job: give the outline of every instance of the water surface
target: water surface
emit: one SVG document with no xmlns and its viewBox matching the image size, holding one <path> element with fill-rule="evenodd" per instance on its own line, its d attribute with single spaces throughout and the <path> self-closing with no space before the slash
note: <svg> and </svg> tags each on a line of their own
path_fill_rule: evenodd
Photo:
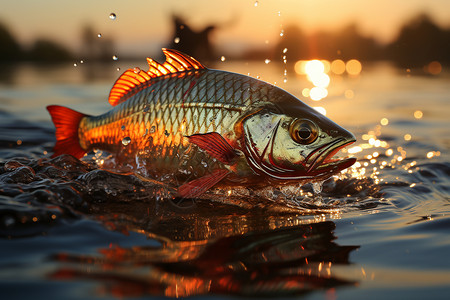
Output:
<svg viewBox="0 0 450 300">
<path fill-rule="evenodd" d="M 332 76 L 327 97 L 319 102 L 304 100 L 308 105 L 325 107 L 328 117 L 354 133 L 358 140 L 349 151 L 358 158 L 358 163 L 348 171 L 325 182 L 321 194 L 316 195 L 311 184 L 283 189 L 268 188 L 253 195 L 244 189 L 216 190 L 194 203 L 174 203 L 164 198 L 164 189 L 134 176 L 114 173 L 99 169 L 91 155 L 80 161 L 68 156 L 50 159 L 55 130 L 44 107 L 50 104 L 65 105 L 85 113 L 100 114 L 109 109 L 106 99 L 114 80 L 120 75 L 115 66 L 47 66 L 23 65 L 2 68 L 0 86 L 0 289 L 5 298 L 45 298 L 63 299 L 134 298 L 197 296 L 212 298 L 230 298 L 246 296 L 289 297 L 308 299 L 365 298 L 373 299 L 426 298 L 444 299 L 450 291 L 450 237 L 450 163 L 448 152 L 450 145 L 450 96 L 449 75 L 445 71 L 438 76 L 425 76 L 417 71 L 408 71 L 380 63 L 363 66 L 363 72 L 358 77 Z M 312 85 L 305 78 L 289 73 L 284 84 L 283 66 L 262 63 L 226 62 L 214 67 L 260 77 L 300 97 L 303 89 Z M 122 70 L 142 63 L 123 63 Z"/>
</svg>

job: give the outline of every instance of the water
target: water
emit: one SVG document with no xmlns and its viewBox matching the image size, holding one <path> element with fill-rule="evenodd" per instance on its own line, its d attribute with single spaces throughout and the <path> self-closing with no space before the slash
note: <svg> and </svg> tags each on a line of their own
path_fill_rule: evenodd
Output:
<svg viewBox="0 0 450 300">
<path fill-rule="evenodd" d="M 118 62 L 98 68 L 89 64 L 46 67 L 22 65 L 2 69 L 0 87 L 0 287 L 2 298 L 98 299 L 203 296 L 210 298 L 236 298 L 248 296 L 289 297 L 308 299 L 372 299 L 425 298 L 444 299 L 450 291 L 450 238 L 450 165 L 449 74 L 429 77 L 395 68 L 386 64 L 363 65 L 363 71 L 359 77 L 332 76 L 327 97 L 319 102 L 305 101 L 311 105 L 325 108 L 329 117 L 355 134 L 359 139 L 350 150 L 358 159 L 356 166 L 339 176 L 320 183 L 250 191 L 243 189 L 214 190 L 194 203 L 167 201 L 168 188 L 130 174 L 119 174 L 100 169 L 96 164 L 107 158 L 98 153 L 79 161 L 67 156 L 49 159 L 54 140 L 54 130 L 44 106 L 51 104 L 66 105 L 86 113 L 99 114 L 108 110 L 106 97 L 117 75 L 116 67 L 127 68 L 143 63 Z M 311 86 L 304 78 L 288 73 L 288 82 L 283 83 L 285 65 L 258 63 L 234 63 L 227 60 L 216 66 L 273 82 L 299 96 L 303 88 Z"/>
</svg>

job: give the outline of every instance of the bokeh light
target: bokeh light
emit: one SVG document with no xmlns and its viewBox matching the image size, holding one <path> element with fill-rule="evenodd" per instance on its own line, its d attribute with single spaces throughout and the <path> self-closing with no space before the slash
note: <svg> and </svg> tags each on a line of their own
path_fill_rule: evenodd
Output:
<svg viewBox="0 0 450 300">
<path fill-rule="evenodd" d="M 358 60 L 354 59 L 350 60 L 346 63 L 346 70 L 349 75 L 353 75 L 354 76 L 359 75 L 362 70 L 362 66 L 360 62 Z"/>
<path fill-rule="evenodd" d="M 297 61 L 294 67 L 296 73 L 300 75 L 306 75 L 308 80 L 315 86 L 310 89 L 305 87 L 302 91 L 302 95 L 305 97 L 309 97 L 315 101 L 319 101 L 324 98 L 328 96 L 328 92 L 326 88 L 330 85 L 330 76 L 326 73 L 330 71 L 331 67 L 330 61 L 322 60 L 318 60 L 316 59 L 307 61 L 305 60 L 301 60 Z"/>
<path fill-rule="evenodd" d="M 313 76 L 315 75 L 324 73 L 325 69 L 325 67 L 323 63 L 321 61 L 317 60 L 310 60 L 312 61 L 307 61 L 304 67 L 304 72 L 309 76 Z"/>
<path fill-rule="evenodd" d="M 414 112 L 414 117 L 417 119 L 421 119 L 423 116 L 423 112 L 419 110 L 418 110 Z"/>
<path fill-rule="evenodd" d="M 330 67 L 332 72 L 337 75 L 340 75 L 344 73 L 346 69 L 345 61 L 338 59 L 332 62 Z"/>
<path fill-rule="evenodd" d="M 302 93 L 303 97 L 308 98 L 310 95 L 310 89 L 308 88 L 304 88 L 302 91 Z"/>
<path fill-rule="evenodd" d="M 318 101 L 324 98 L 328 95 L 328 92 L 326 88 L 319 87 L 315 86 L 317 87 L 313 87 L 310 91 L 310 98 L 315 101 Z"/>
<path fill-rule="evenodd" d="M 425 71 L 433 75 L 437 75 L 441 73 L 442 69 L 442 66 L 440 62 L 436 61 L 432 61 L 425 67 Z"/>
<path fill-rule="evenodd" d="M 328 86 L 330 82 L 330 78 L 327 74 L 323 73 L 318 73 L 320 74 L 314 74 L 314 75 L 310 77 L 311 82 L 317 87 L 325 88 L 328 87 Z"/>
<path fill-rule="evenodd" d="M 322 107 L 313 107 L 315 110 L 324 115 L 326 115 L 326 109 Z"/>
<path fill-rule="evenodd" d="M 353 90 L 346 90 L 344 93 L 345 98 L 349 99 L 353 99 L 354 98 L 354 94 Z"/>
</svg>

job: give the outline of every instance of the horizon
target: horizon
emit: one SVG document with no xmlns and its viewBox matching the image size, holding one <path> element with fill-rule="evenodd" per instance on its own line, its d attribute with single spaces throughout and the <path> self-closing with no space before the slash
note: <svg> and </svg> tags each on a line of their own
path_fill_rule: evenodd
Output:
<svg viewBox="0 0 450 300">
<path fill-rule="evenodd" d="M 394 3 L 386 1 L 367 1 L 363 4 L 355 0 L 344 0 L 339 2 L 324 0 L 311 1 L 307 0 L 298 1 L 288 0 L 280 2 L 270 1 L 245 1 L 232 0 L 221 6 L 221 14 L 216 16 L 210 12 L 217 9 L 217 3 L 204 0 L 190 1 L 189 3 L 173 0 L 151 3 L 140 0 L 134 2 L 134 6 L 118 1 L 99 0 L 94 4 L 85 0 L 74 3 L 64 3 L 48 0 L 37 3 L 30 0 L 6 3 L 0 15 L 0 21 L 7 27 L 22 46 L 29 47 L 38 37 L 52 40 L 76 53 L 82 48 L 82 27 L 90 26 L 104 38 L 114 40 L 116 50 L 119 56 L 138 56 L 161 52 L 161 48 L 171 42 L 172 31 L 171 16 L 175 14 L 180 16 L 195 29 L 199 30 L 211 24 L 220 26 L 212 35 L 212 43 L 224 53 L 236 53 L 255 48 L 266 49 L 273 47 L 278 43 L 285 28 L 295 25 L 308 35 L 320 31 L 335 32 L 355 23 L 361 35 L 375 38 L 379 43 L 386 44 L 395 39 L 402 25 L 422 13 L 429 15 L 436 24 L 444 28 L 450 27 L 446 12 L 450 11 L 450 2 L 443 0 L 434 0 L 430 1 L 416 0 L 411 1 L 401 0 Z M 116 20 L 109 19 L 110 13 L 116 14 Z M 379 17 L 382 13 L 384 22 L 379 23 Z"/>
</svg>

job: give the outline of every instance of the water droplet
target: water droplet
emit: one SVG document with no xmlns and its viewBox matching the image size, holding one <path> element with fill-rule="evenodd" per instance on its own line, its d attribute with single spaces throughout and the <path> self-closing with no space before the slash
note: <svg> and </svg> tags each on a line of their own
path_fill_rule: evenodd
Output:
<svg viewBox="0 0 450 300">
<path fill-rule="evenodd" d="M 323 181 L 319 181 L 317 182 L 313 182 L 312 184 L 313 190 L 315 194 L 319 194 L 323 191 L 322 190 Z"/>
<path fill-rule="evenodd" d="M 221 56 L 221 58 L 220 58 L 222 62 L 226 60 L 225 56 Z"/>
<path fill-rule="evenodd" d="M 208 164 L 203 160 L 202 159 L 201 163 L 203 167 L 207 168 L 208 166 Z"/>
<path fill-rule="evenodd" d="M 141 69 L 139 67 L 135 67 L 133 70 L 135 74 L 136 72 L 136 74 L 140 73 Z"/>
<path fill-rule="evenodd" d="M 288 49 L 286 48 L 284 48 L 283 51 L 284 54 L 287 53 Z"/>
<path fill-rule="evenodd" d="M 80 63 L 83 64 L 85 62 L 82 60 L 80 60 Z"/>
<path fill-rule="evenodd" d="M 9 227 L 14 225 L 16 222 L 14 218 L 10 216 L 6 215 L 7 216 L 3 217 L 3 224 L 5 227 Z"/>
<path fill-rule="evenodd" d="M 74 63 L 73 66 L 76 67 L 77 67 L 77 63 Z"/>
<path fill-rule="evenodd" d="M 154 133 L 156 129 L 155 126 L 152 126 L 150 130 L 150 133 Z"/>
<path fill-rule="evenodd" d="M 164 136 L 169 136 L 170 134 L 166 129 L 164 133 L 166 135 Z"/>
<path fill-rule="evenodd" d="M 180 42 L 180 38 L 179 37 L 175 37 L 174 39 L 174 43 L 177 44 Z"/>
<path fill-rule="evenodd" d="M 280 33 L 281 38 L 283 35 L 284 37 L 284 30 L 282 29 Z"/>
<path fill-rule="evenodd" d="M 121 70 L 119 66 L 116 70 L 119 71 Z"/>
<path fill-rule="evenodd" d="M 272 61 L 270 59 L 265 59 L 265 64 L 268 64 Z"/>
<path fill-rule="evenodd" d="M 121 130 L 125 130 L 126 129 L 125 125 L 122 125 L 121 128 Z"/>
<path fill-rule="evenodd" d="M 116 61 L 118 60 L 118 56 L 117 55 L 113 55 L 112 58 L 115 62 Z"/>
<path fill-rule="evenodd" d="M 131 143 L 131 139 L 130 137 L 126 137 L 122 139 L 122 144 L 125 146 L 129 145 Z"/>
<path fill-rule="evenodd" d="M 101 32 L 100 34 L 99 32 L 97 35 L 98 38 L 101 38 L 102 36 Z"/>
<path fill-rule="evenodd" d="M 254 4 L 255 8 L 256 7 L 259 5 L 259 1 L 255 1 Z"/>
<path fill-rule="evenodd" d="M 111 13 L 109 16 L 110 19 L 112 20 L 116 20 L 117 17 L 115 13 Z"/>
</svg>

